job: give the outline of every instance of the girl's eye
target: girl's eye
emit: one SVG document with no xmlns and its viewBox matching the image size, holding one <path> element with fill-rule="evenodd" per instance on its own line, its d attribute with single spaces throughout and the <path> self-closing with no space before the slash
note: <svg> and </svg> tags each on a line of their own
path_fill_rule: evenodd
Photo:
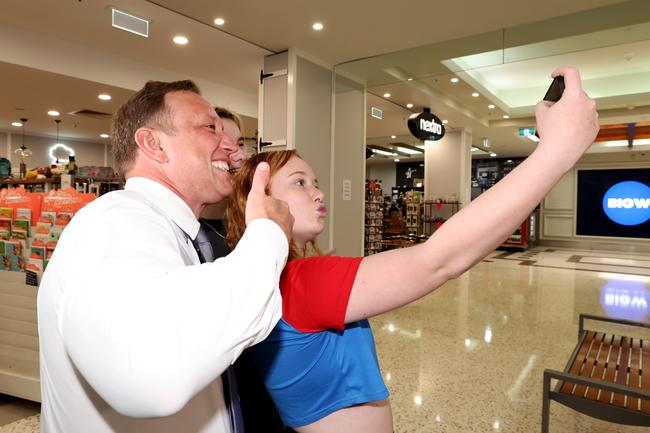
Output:
<svg viewBox="0 0 650 433">
<path fill-rule="evenodd" d="M 305 186 L 305 181 L 301 179 L 296 181 L 296 185 L 303 187 Z"/>
</svg>

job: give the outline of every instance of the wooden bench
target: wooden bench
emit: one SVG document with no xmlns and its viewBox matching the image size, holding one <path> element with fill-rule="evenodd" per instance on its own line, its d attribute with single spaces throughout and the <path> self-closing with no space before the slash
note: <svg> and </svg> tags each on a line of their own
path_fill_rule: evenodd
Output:
<svg viewBox="0 0 650 433">
<path fill-rule="evenodd" d="M 7 394 L 35 401 L 40 401 L 39 358 L 39 349 L 36 305 L 37 287 L 25 285 L 25 273 L 2 271 L 0 273 L 0 393 Z"/>
<path fill-rule="evenodd" d="M 581 413 L 603 420 L 620 424 L 640 426 L 650 426 L 650 340 L 605 332 L 598 332 L 584 329 L 584 320 L 590 320 L 650 329 L 650 324 L 581 314 L 579 320 L 579 340 L 563 372 L 548 369 L 544 371 L 542 421 L 542 433 L 549 433 L 549 423 L 550 401 L 554 400 Z M 555 388 L 551 391 L 551 379 L 557 380 Z"/>
</svg>

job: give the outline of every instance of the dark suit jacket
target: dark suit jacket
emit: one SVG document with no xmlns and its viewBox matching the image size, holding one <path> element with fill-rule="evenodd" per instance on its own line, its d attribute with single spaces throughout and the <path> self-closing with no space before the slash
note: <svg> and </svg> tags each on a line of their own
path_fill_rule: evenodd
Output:
<svg viewBox="0 0 650 433">
<path fill-rule="evenodd" d="M 234 364 L 236 378 L 246 433 L 282 433 L 295 432 L 289 428 L 285 428 L 269 395 L 264 386 L 262 378 L 258 374 L 252 361 L 250 350 L 245 350 Z M 205 220 L 201 219 L 200 222 L 209 238 L 215 258 L 222 257 L 228 254 L 230 250 L 221 235 L 225 236 L 226 230 L 223 220 Z"/>
</svg>

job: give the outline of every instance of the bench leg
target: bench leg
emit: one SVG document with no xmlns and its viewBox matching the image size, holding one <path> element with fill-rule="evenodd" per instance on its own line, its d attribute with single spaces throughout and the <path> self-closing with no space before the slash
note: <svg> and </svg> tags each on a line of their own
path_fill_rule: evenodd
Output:
<svg viewBox="0 0 650 433">
<path fill-rule="evenodd" d="M 550 390 L 550 382 L 551 380 L 545 371 L 543 379 L 543 394 L 542 417 L 542 424 L 541 433 L 549 433 L 550 402 L 549 394 Z"/>
</svg>

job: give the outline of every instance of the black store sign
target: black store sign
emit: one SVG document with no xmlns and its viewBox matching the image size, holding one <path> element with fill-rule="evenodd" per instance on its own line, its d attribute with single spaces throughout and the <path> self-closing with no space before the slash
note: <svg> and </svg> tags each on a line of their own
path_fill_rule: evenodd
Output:
<svg viewBox="0 0 650 433">
<path fill-rule="evenodd" d="M 421 140 L 425 140 L 434 141 L 439 140 L 445 135 L 445 128 L 440 119 L 436 116 L 432 114 L 428 108 L 424 108 L 423 112 L 417 115 L 410 116 L 408 120 L 408 127 L 413 136 Z"/>
</svg>

